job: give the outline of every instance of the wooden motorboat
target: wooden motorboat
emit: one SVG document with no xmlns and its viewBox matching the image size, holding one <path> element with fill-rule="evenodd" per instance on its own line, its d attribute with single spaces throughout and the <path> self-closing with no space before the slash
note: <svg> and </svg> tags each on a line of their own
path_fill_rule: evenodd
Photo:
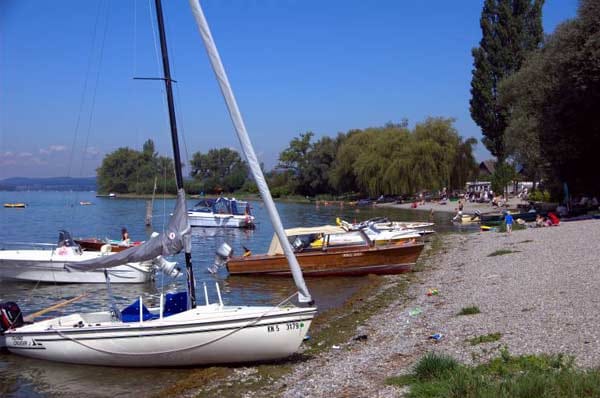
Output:
<svg viewBox="0 0 600 398">
<path fill-rule="evenodd" d="M 100 251 L 104 250 L 110 252 L 119 252 L 124 250 L 133 246 L 138 246 L 144 242 L 134 242 L 129 245 L 124 245 L 121 241 L 113 240 L 104 240 L 96 238 L 80 238 L 78 239 L 74 239 L 74 242 L 80 246 L 83 250 L 88 251 Z"/>
<path fill-rule="evenodd" d="M 293 243 L 298 261 L 305 276 L 315 276 L 354 275 L 379 274 L 395 274 L 411 271 L 423 248 L 423 243 L 414 238 L 383 244 L 377 244 L 366 235 L 364 231 L 346 231 L 339 227 L 331 226 L 313 227 L 286 230 L 286 234 Z M 255 274 L 278 275 L 286 275 L 290 273 L 287 262 L 278 240 L 275 236 L 267 254 L 235 256 L 229 258 L 226 265 L 230 275 Z"/>
</svg>

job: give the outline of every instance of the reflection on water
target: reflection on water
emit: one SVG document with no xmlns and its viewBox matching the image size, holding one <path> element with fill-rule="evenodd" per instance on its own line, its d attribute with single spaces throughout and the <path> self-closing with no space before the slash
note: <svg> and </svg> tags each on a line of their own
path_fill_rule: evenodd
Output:
<svg viewBox="0 0 600 398">
<path fill-rule="evenodd" d="M 27 202 L 27 209 L 0 209 L 0 242 L 56 242 L 58 229 L 67 229 L 76 237 L 114 238 L 119 236 L 120 227 L 126 226 L 133 240 L 146 240 L 154 229 L 161 232 L 174 206 L 174 200 L 156 201 L 152 228 L 148 229 L 144 226 L 145 200 L 96 198 L 93 192 L 0 192 L 0 202 Z M 118 369 L 53 363 L 0 354 L 0 396 L 15 397 L 84 396 L 131 396 L 133 391 L 142 396 L 157 392 L 177 379 L 187 376 L 191 369 Z M 261 202 L 251 202 L 258 224 L 255 230 L 205 228 L 194 228 L 192 236 L 192 253 L 193 267 L 197 283 L 197 301 L 200 306 L 205 303 L 203 284 L 206 284 L 210 303 L 218 300 L 215 286 L 218 282 L 224 304 L 235 305 L 259 305 L 280 303 L 296 291 L 290 277 L 274 277 L 264 278 L 245 276 L 229 277 L 223 268 L 216 276 L 207 271 L 214 261 L 214 252 L 221 243 L 228 242 L 238 255 L 247 247 L 255 253 L 266 252 L 274 233 Z M 42 285 L 0 282 L 0 301 L 16 301 L 26 315 L 67 299 L 86 294 L 84 298 L 46 315 L 56 316 L 77 311 L 107 310 L 109 302 L 105 285 Z M 388 217 L 394 220 L 429 220 L 429 213 L 385 208 L 359 208 L 332 206 L 320 206 L 291 203 L 277 203 L 285 228 L 334 224 L 337 216 L 349 221 L 360 221 L 375 217 Z M 368 278 L 354 277 L 307 278 L 306 282 L 321 312 L 338 306 L 358 289 L 368 282 Z M 185 288 L 185 278 L 173 279 L 159 275 L 154 283 L 131 285 L 111 285 L 118 307 L 124 307 L 140 296 L 150 305 L 157 303 L 161 293 Z M 449 221 L 452 216 L 442 213 L 433 214 L 437 232 L 444 232 L 456 230 Z M 174 257 L 181 268 L 185 268 L 183 254 Z M 78 206 L 79 201 L 92 201 L 92 206 Z"/>
</svg>

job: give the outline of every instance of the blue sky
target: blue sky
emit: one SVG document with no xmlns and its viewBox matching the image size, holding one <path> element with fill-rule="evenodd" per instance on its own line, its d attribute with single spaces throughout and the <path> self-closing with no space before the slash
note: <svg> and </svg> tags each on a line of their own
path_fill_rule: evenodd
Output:
<svg viewBox="0 0 600 398">
<path fill-rule="evenodd" d="M 429 116 L 454 117 L 461 136 L 481 138 L 481 131 L 470 118 L 469 107 L 472 62 L 471 51 L 481 39 L 479 20 L 483 1 L 409 1 L 217 0 L 207 0 L 202 3 L 258 155 L 269 169 L 292 138 L 303 132 L 313 131 L 317 137 L 408 119 L 411 126 Z M 55 0 L 0 0 L 0 178 L 15 176 L 92 176 L 105 154 L 125 145 L 140 150 L 145 139 L 153 138 L 160 153 L 170 156 L 170 140 L 161 82 L 135 80 L 131 77 L 156 77 L 160 73 L 148 0 Z M 175 95 L 185 161 L 192 153 L 222 147 L 239 147 L 186 1 L 163 0 L 173 78 L 177 80 Z M 543 18 L 545 33 L 551 33 L 557 24 L 576 15 L 577 0 L 546 0 Z M 480 143 L 475 154 L 480 161 L 490 156 Z"/>
</svg>

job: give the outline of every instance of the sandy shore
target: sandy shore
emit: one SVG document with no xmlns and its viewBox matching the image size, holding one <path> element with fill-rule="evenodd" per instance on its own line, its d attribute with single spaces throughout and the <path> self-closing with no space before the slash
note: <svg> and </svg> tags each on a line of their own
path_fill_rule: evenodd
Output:
<svg viewBox="0 0 600 398">
<path fill-rule="evenodd" d="M 405 373 L 427 351 L 445 352 L 466 363 L 477 363 L 498 355 L 500 347 L 507 347 L 511 354 L 540 353 L 564 353 L 574 356 L 576 365 L 587 367 L 600 365 L 600 327 L 599 296 L 600 220 L 565 223 L 554 227 L 515 231 L 511 236 L 493 232 L 443 236 L 443 247 L 428 263 L 425 271 L 414 274 L 416 281 L 411 282 L 408 299 L 401 298 L 357 328 L 368 337 L 365 341 L 350 341 L 310 360 L 296 365 L 291 374 L 275 382 L 274 386 L 285 397 L 396 397 L 402 395 L 402 390 L 384 384 L 387 377 Z M 497 342 L 472 345 L 465 340 L 491 333 L 502 333 Z M 480 314 L 457 316 L 460 309 L 475 305 L 481 310 Z M 438 288 L 439 296 L 427 296 L 427 288 Z M 428 337 L 436 332 L 444 335 L 438 343 Z M 512 251 L 503 255 L 489 256 L 499 250 Z M 408 312 L 418 308 L 422 313 L 411 316 Z M 400 277 L 388 277 L 392 282 Z"/>
<path fill-rule="evenodd" d="M 453 201 L 449 201 L 445 204 L 440 204 L 437 202 L 426 202 L 416 208 L 412 208 L 413 203 L 406 203 L 400 204 L 392 203 L 376 204 L 377 207 L 388 207 L 411 210 L 425 211 L 432 212 L 430 211 L 439 212 L 456 213 L 458 205 L 458 202 Z M 498 207 L 493 207 L 488 203 L 478 203 L 466 202 L 463 209 L 463 212 L 469 214 L 474 213 L 476 209 L 482 213 L 498 211 Z M 515 197 L 508 200 L 508 208 L 512 210 L 516 210 L 518 204 L 527 204 L 527 201 L 523 201 L 519 198 Z"/>
</svg>

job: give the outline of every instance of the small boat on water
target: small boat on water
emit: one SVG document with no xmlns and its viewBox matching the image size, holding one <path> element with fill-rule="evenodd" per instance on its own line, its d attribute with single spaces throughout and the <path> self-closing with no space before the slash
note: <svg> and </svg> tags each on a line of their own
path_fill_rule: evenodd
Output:
<svg viewBox="0 0 600 398">
<path fill-rule="evenodd" d="M 0 250 L 0 280 L 42 283 L 106 283 L 106 278 L 103 269 L 84 271 L 79 271 L 72 267 L 78 263 L 112 255 L 107 252 L 93 251 L 83 251 L 80 246 L 75 243 L 67 231 L 60 231 L 58 243 L 55 247 L 48 249 L 30 249 Z M 116 283 L 144 283 L 152 280 L 157 269 L 163 267 L 170 267 L 174 276 L 178 274 L 175 270 L 175 263 L 168 262 L 158 257 L 153 260 L 138 262 L 125 262 L 109 270 L 111 282 Z"/>
<path fill-rule="evenodd" d="M 189 222 L 192 227 L 215 227 L 238 228 L 255 228 L 255 218 L 252 214 L 249 202 L 237 200 L 234 198 L 219 197 L 215 199 L 208 198 L 200 200 L 192 209 L 188 211 Z"/>
<path fill-rule="evenodd" d="M 479 223 L 481 220 L 478 214 L 477 213 L 473 214 L 464 214 L 460 212 L 454 216 L 451 220 L 452 222 L 462 224 Z"/>
<path fill-rule="evenodd" d="M 361 275 L 374 274 L 395 274 L 411 271 L 419 256 L 424 246 L 419 240 L 420 234 L 405 235 L 403 239 L 398 239 L 381 244 L 377 244 L 364 230 L 352 231 L 347 231 L 337 226 L 322 226 L 318 227 L 287 229 L 286 234 L 291 242 L 304 275 L 311 276 Z M 230 275 L 262 274 L 267 275 L 286 275 L 290 273 L 278 238 L 274 236 L 267 254 L 234 256 L 223 259 Z"/>
<path fill-rule="evenodd" d="M 92 205 L 93 203 L 89 201 L 81 201 L 79 202 L 81 206 L 85 206 Z"/>
<path fill-rule="evenodd" d="M 6 208 L 24 208 L 27 206 L 26 203 L 5 203 L 2 205 Z"/>
<path fill-rule="evenodd" d="M 133 242 L 128 245 L 122 243 L 124 242 L 117 240 L 112 240 L 106 239 L 104 240 L 96 238 L 78 238 L 73 241 L 80 246 L 84 251 L 98 251 L 115 252 L 119 252 L 127 249 L 133 246 L 138 246 L 144 242 L 139 241 Z"/>
</svg>

